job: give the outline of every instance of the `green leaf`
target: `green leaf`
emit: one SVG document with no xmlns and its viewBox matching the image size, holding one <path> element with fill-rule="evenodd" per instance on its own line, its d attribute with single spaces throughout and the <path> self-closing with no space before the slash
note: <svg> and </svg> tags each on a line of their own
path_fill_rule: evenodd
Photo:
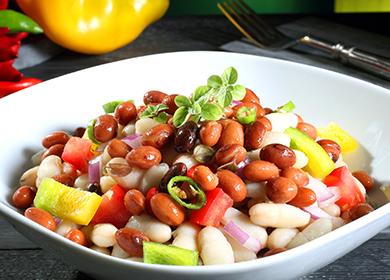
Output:
<svg viewBox="0 0 390 280">
<path fill-rule="evenodd" d="M 155 117 L 153 119 L 160 123 L 167 123 L 169 116 L 167 113 L 163 112 L 160 113 Z"/>
<path fill-rule="evenodd" d="M 185 107 L 190 107 L 192 104 L 191 100 L 187 97 L 182 95 L 177 95 L 179 96 L 176 96 L 174 101 L 177 106 L 180 107 L 184 106 Z"/>
<path fill-rule="evenodd" d="M 115 100 L 117 101 L 112 101 L 104 104 L 102 105 L 103 109 L 104 110 L 106 114 L 113 113 L 118 105 L 119 105 L 125 101 L 122 100 Z"/>
<path fill-rule="evenodd" d="M 225 96 L 224 103 L 223 107 L 225 108 L 229 106 L 233 100 L 233 98 L 231 92 L 227 91 L 229 92 L 226 92 Z"/>
<path fill-rule="evenodd" d="M 199 86 L 195 91 L 193 95 L 193 98 L 192 98 L 194 102 L 198 101 L 199 99 L 205 95 L 210 91 L 210 87 L 208 86 Z"/>
<path fill-rule="evenodd" d="M 201 105 L 197 103 L 195 103 L 192 108 L 195 115 L 196 114 L 200 114 L 202 110 Z"/>
<path fill-rule="evenodd" d="M 244 86 L 240 85 L 235 85 L 233 87 L 230 92 L 231 92 L 233 99 L 234 100 L 241 100 L 245 97 L 246 93 L 246 90 Z"/>
<path fill-rule="evenodd" d="M 189 112 L 187 107 L 179 107 L 175 112 L 174 116 L 173 117 L 173 124 L 175 127 L 179 127 L 183 125 L 190 117 L 191 115 Z"/>
<path fill-rule="evenodd" d="M 216 75 L 213 75 L 209 77 L 207 83 L 208 86 L 214 88 L 218 88 L 222 86 L 222 80 L 220 76 Z"/>
<path fill-rule="evenodd" d="M 205 120 L 217 120 L 221 118 L 223 114 L 223 112 L 221 108 L 217 105 L 212 103 L 207 103 L 203 105 L 201 115 Z"/>
<path fill-rule="evenodd" d="M 295 108 L 295 104 L 291 101 L 288 102 L 284 105 L 280 107 L 277 110 L 276 108 L 276 112 L 280 112 L 285 113 L 292 112 Z"/>
<path fill-rule="evenodd" d="M 232 84 L 236 83 L 236 82 L 238 78 L 238 74 L 235 68 L 231 67 L 228 67 L 223 73 L 221 77 L 224 84 Z"/>
<path fill-rule="evenodd" d="M 163 104 L 159 104 L 155 105 L 148 105 L 146 109 L 140 114 L 140 118 L 152 118 L 157 116 L 159 112 L 164 111 L 162 110 L 167 110 L 169 107 L 167 105 Z"/>
<path fill-rule="evenodd" d="M 248 107 L 244 106 L 240 108 L 239 108 L 237 112 L 237 120 L 242 124 L 249 124 L 253 123 L 256 119 L 256 115 L 257 111 L 255 107 Z"/>
</svg>

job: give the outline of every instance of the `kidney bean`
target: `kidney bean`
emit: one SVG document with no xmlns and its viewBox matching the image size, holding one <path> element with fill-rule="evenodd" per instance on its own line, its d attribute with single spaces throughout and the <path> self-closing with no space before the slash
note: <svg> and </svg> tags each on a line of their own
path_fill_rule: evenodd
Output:
<svg viewBox="0 0 390 280">
<path fill-rule="evenodd" d="M 57 175 L 56 175 L 51 178 L 55 180 L 57 180 L 56 181 L 68 186 L 72 187 L 73 186 L 76 179 L 73 175 L 69 174 L 66 174 L 62 173 Z"/>
<path fill-rule="evenodd" d="M 260 104 L 260 100 L 258 96 L 251 90 L 247 88 L 246 89 L 246 93 L 244 97 L 241 101 L 242 102 L 247 102 Z"/>
<path fill-rule="evenodd" d="M 132 102 L 128 101 L 120 104 L 116 107 L 114 112 L 114 116 L 118 123 L 124 126 L 126 125 L 133 120 L 135 120 L 137 116 L 137 108 Z"/>
<path fill-rule="evenodd" d="M 134 215 L 139 215 L 144 211 L 145 207 L 145 197 L 142 192 L 136 189 L 132 189 L 128 191 L 127 192 L 124 197 L 124 204 L 127 210 Z"/>
<path fill-rule="evenodd" d="M 219 139 L 220 139 L 222 131 L 222 125 L 216 121 L 209 121 L 202 124 L 199 134 L 201 143 L 207 146 L 212 147 L 217 144 Z"/>
<path fill-rule="evenodd" d="M 168 124 L 160 124 L 158 125 L 153 127 L 144 133 L 142 137 L 142 145 L 148 146 L 146 145 L 152 146 L 158 149 L 160 149 L 164 147 L 169 141 L 174 132 L 174 130 L 172 126 Z"/>
<path fill-rule="evenodd" d="M 59 157 L 61 157 L 64 149 L 64 145 L 62 144 L 55 144 L 51 146 L 42 154 L 41 159 L 42 160 L 47 157 L 51 155 L 55 155 Z"/>
<path fill-rule="evenodd" d="M 312 125 L 308 123 L 302 122 L 303 123 L 298 123 L 297 128 L 299 130 L 304 133 L 305 133 L 309 136 L 314 140 L 317 138 L 317 129 Z"/>
<path fill-rule="evenodd" d="M 108 141 L 116 137 L 118 128 L 118 124 L 116 120 L 113 116 L 106 114 L 107 115 L 102 115 L 97 118 L 93 129 L 94 135 L 97 141 L 103 142 L 103 143 Z"/>
<path fill-rule="evenodd" d="M 78 137 L 82 138 L 86 130 L 87 129 L 83 127 L 79 127 L 75 129 L 72 135 L 76 137 Z"/>
<path fill-rule="evenodd" d="M 162 192 L 167 192 L 167 185 L 171 179 L 172 178 L 176 176 L 182 176 L 186 175 L 187 171 L 187 168 L 185 164 L 180 162 L 179 162 L 172 165 L 167 172 L 163 177 L 160 182 L 159 189 Z"/>
<path fill-rule="evenodd" d="M 264 181 L 269 180 L 275 178 L 279 176 L 279 171 L 278 167 L 274 164 L 267 161 L 258 160 L 256 161 L 250 162 L 249 164 L 244 167 L 243 172 L 244 176 L 250 181 Z"/>
<path fill-rule="evenodd" d="M 258 103 L 247 102 L 243 102 L 233 107 L 233 112 L 234 110 L 233 116 L 237 118 L 237 113 L 239 109 L 243 107 L 254 108 L 256 109 L 256 118 L 259 118 L 264 116 L 265 114 L 265 112 L 262 106 Z"/>
<path fill-rule="evenodd" d="M 176 134 L 174 140 L 174 147 L 177 152 L 181 153 L 190 152 L 194 147 L 196 143 L 198 127 L 196 123 L 192 121 L 187 121 L 186 123 L 177 129 Z"/>
<path fill-rule="evenodd" d="M 240 177 L 235 174 L 229 170 L 220 170 L 217 172 L 217 176 L 219 180 L 219 182 L 218 187 L 222 188 L 224 192 L 228 194 L 233 200 L 235 202 L 239 202 L 243 201 L 246 197 L 247 193 L 246 185 L 245 184 Z"/>
<path fill-rule="evenodd" d="M 199 165 L 194 168 L 194 171 L 192 177 L 195 182 L 197 182 L 204 191 L 209 191 L 214 189 L 218 186 L 219 180 L 217 176 L 207 167 L 203 165 Z"/>
<path fill-rule="evenodd" d="M 357 219 L 365 215 L 366 215 L 374 210 L 372 206 L 366 203 L 359 203 L 359 204 L 348 210 L 342 213 L 342 218 L 347 221 L 352 221 Z"/>
<path fill-rule="evenodd" d="M 175 201 L 166 193 L 157 193 L 151 198 L 150 203 L 153 214 L 162 222 L 168 225 L 177 226 L 184 222 L 185 216 L 185 209 Z"/>
<path fill-rule="evenodd" d="M 295 164 L 296 160 L 296 157 L 294 152 L 288 147 L 281 144 L 270 144 L 261 149 L 260 154 L 260 159 L 274 163 L 278 168 L 282 169 L 286 168 L 291 167 Z"/>
<path fill-rule="evenodd" d="M 245 132 L 245 148 L 249 150 L 254 150 L 260 148 L 262 143 L 263 143 L 264 137 L 267 130 L 265 126 L 260 122 L 259 121 L 255 121 L 252 125 L 248 126 Z"/>
<path fill-rule="evenodd" d="M 114 138 L 109 143 L 107 147 L 107 151 L 111 158 L 119 157 L 123 158 L 127 157 L 125 156 L 130 152 L 131 148 L 124 142 L 118 139 Z"/>
<path fill-rule="evenodd" d="M 318 141 L 317 142 L 327 153 L 331 159 L 335 162 L 337 161 L 340 155 L 341 151 L 341 147 L 334 141 L 327 139 L 323 139 Z"/>
<path fill-rule="evenodd" d="M 120 229 L 115 233 L 115 238 L 119 246 L 131 257 L 143 257 L 143 242 L 148 241 L 150 241 L 148 237 L 143 233 L 133 228 L 127 227 Z"/>
<path fill-rule="evenodd" d="M 271 108 L 267 107 L 264 108 L 265 114 L 266 115 L 267 115 L 274 112 L 273 111 Z"/>
<path fill-rule="evenodd" d="M 306 186 L 309 182 L 309 178 L 307 174 L 303 171 L 300 169 L 293 167 L 289 167 L 287 168 L 282 170 L 280 174 L 280 176 L 288 178 L 292 180 L 298 187 L 302 187 Z"/>
<path fill-rule="evenodd" d="M 55 231 L 56 227 L 56 223 L 52 215 L 46 211 L 42 209 L 33 207 L 29 207 L 31 208 L 26 209 L 24 213 L 25 216 L 29 219 L 52 231 Z"/>
<path fill-rule="evenodd" d="M 178 108 L 174 101 L 177 95 L 178 94 L 172 94 L 164 97 L 161 103 L 162 103 L 168 106 L 169 110 L 168 108 L 167 113 L 173 115 L 177 109 Z"/>
<path fill-rule="evenodd" d="M 364 170 L 360 170 L 352 173 L 353 176 L 360 181 L 361 184 L 363 185 L 367 192 L 372 189 L 374 185 L 374 181 L 372 177 L 365 171 Z"/>
<path fill-rule="evenodd" d="M 262 118 L 259 118 L 255 121 L 262 123 L 263 125 L 266 129 L 266 131 L 271 131 L 272 129 L 272 124 L 269 119 L 265 117 L 260 117 Z"/>
<path fill-rule="evenodd" d="M 242 146 L 244 146 L 244 133 L 243 128 L 241 124 L 235 121 L 231 120 L 226 120 L 222 122 L 221 122 L 223 129 L 218 143 L 220 147 L 231 144 L 238 144 Z"/>
<path fill-rule="evenodd" d="M 289 204 L 300 208 L 306 207 L 311 205 L 317 200 L 316 195 L 311 189 L 302 187 L 299 187 L 296 195 L 293 199 L 289 201 Z"/>
<path fill-rule="evenodd" d="M 25 209 L 32 205 L 36 193 L 36 189 L 35 187 L 27 186 L 20 186 L 15 192 L 12 197 L 12 201 L 14 206 L 18 208 Z"/>
<path fill-rule="evenodd" d="M 87 238 L 83 232 L 81 230 L 77 229 L 72 229 L 65 235 L 65 239 L 66 238 L 82 246 L 86 246 L 88 242 L 87 239 Z"/>
<path fill-rule="evenodd" d="M 286 203 L 290 201 L 297 195 L 298 189 L 298 188 L 294 182 L 290 179 L 283 177 L 278 177 L 267 182 L 267 194 L 268 198 L 272 200 L 275 203 Z"/>
<path fill-rule="evenodd" d="M 62 131 L 57 131 L 45 136 L 42 140 L 42 144 L 45 148 L 49 149 L 50 147 L 54 145 L 59 144 L 65 145 L 69 139 L 70 138 L 68 134 Z"/>
<path fill-rule="evenodd" d="M 266 252 L 263 256 L 263 257 L 267 257 L 273 255 L 281 253 L 286 251 L 288 249 L 282 248 L 275 248 L 273 249 L 272 249 Z"/>
<path fill-rule="evenodd" d="M 160 163 L 162 157 L 160 151 L 154 147 L 150 146 L 141 146 L 137 148 L 132 150 L 126 155 L 126 159 L 130 166 L 135 166 L 143 169 L 147 169 L 151 167 Z"/>
<path fill-rule="evenodd" d="M 218 165 L 222 165 L 231 162 L 235 162 L 233 163 L 237 164 L 241 162 L 245 159 L 246 153 L 246 152 L 245 148 L 237 144 L 229 144 L 231 145 L 226 145 L 222 147 L 216 152 L 214 157 L 215 161 Z"/>
<path fill-rule="evenodd" d="M 149 91 L 144 94 L 143 100 L 146 106 L 147 105 L 153 103 L 158 103 L 156 104 L 162 103 L 163 99 L 168 95 L 160 91 L 152 90 L 153 91 Z"/>
</svg>

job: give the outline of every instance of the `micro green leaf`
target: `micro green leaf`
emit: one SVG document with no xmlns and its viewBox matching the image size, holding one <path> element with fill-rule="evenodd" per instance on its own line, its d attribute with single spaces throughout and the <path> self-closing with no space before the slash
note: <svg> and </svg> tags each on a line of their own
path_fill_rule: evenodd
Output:
<svg viewBox="0 0 390 280">
<path fill-rule="evenodd" d="M 208 78 L 207 85 L 212 88 L 218 88 L 222 86 L 222 80 L 220 76 L 216 75 L 213 75 Z"/>
<path fill-rule="evenodd" d="M 113 113 L 114 113 L 115 110 L 117 106 L 123 103 L 125 101 L 121 100 L 117 100 L 113 101 L 106 103 L 102 105 L 103 109 L 104 110 L 106 114 Z"/>
<path fill-rule="evenodd" d="M 221 77 L 224 84 L 232 84 L 236 83 L 236 82 L 238 78 L 238 74 L 235 68 L 231 67 L 228 67 L 223 73 Z"/>
<path fill-rule="evenodd" d="M 190 107 L 192 104 L 191 100 L 187 97 L 182 95 L 177 95 L 179 96 L 176 96 L 174 101 L 177 106 L 179 107 L 183 106 L 186 107 Z"/>
<path fill-rule="evenodd" d="M 233 100 L 233 96 L 232 96 L 231 92 L 227 91 L 225 95 L 224 103 L 223 107 L 225 108 L 229 106 Z"/>
<path fill-rule="evenodd" d="M 217 105 L 212 103 L 207 103 L 202 106 L 202 110 L 201 115 L 205 120 L 217 120 L 221 118 L 223 114 L 223 112 L 221 108 Z"/>
<path fill-rule="evenodd" d="M 163 112 L 160 112 L 157 116 L 153 118 L 155 120 L 160 123 L 167 123 L 168 119 L 169 118 L 167 113 Z"/>
<path fill-rule="evenodd" d="M 148 105 L 146 109 L 140 114 L 140 118 L 151 118 L 156 117 L 159 113 L 160 112 L 169 109 L 169 108 L 167 105 L 163 104 L 158 104 L 156 105 Z"/>
<path fill-rule="evenodd" d="M 190 117 L 191 115 L 187 107 L 179 107 L 175 112 L 174 116 L 173 117 L 173 124 L 175 127 L 179 127 L 183 125 Z"/>
<path fill-rule="evenodd" d="M 234 100 L 241 100 L 245 97 L 246 93 L 246 90 L 244 86 L 240 85 L 234 85 L 231 90 L 230 92 L 231 92 L 233 99 Z"/>
<path fill-rule="evenodd" d="M 204 96 L 210 91 L 210 87 L 208 86 L 199 86 L 195 91 L 193 95 L 193 98 L 192 98 L 194 102 L 197 102 L 200 98 Z"/>
</svg>

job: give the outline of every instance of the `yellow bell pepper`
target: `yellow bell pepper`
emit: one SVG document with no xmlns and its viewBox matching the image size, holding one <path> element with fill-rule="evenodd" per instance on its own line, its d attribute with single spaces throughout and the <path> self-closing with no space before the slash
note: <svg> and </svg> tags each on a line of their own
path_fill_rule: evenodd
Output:
<svg viewBox="0 0 390 280">
<path fill-rule="evenodd" d="M 150 24 L 162 17 L 169 5 L 169 0 L 37 0 L 16 0 L 22 10 L 39 24 L 43 29 L 46 35 L 54 42 L 64 47 L 77 52 L 88 54 L 100 54 L 109 52 L 121 47 L 136 39 L 143 30 Z"/>
<path fill-rule="evenodd" d="M 332 140 L 339 144 L 341 148 L 341 152 L 344 153 L 352 152 L 356 150 L 359 145 L 357 141 L 337 124 L 337 123 L 332 122 L 327 125 L 327 126 L 322 128 L 318 128 L 318 133 L 319 137 Z"/>
</svg>

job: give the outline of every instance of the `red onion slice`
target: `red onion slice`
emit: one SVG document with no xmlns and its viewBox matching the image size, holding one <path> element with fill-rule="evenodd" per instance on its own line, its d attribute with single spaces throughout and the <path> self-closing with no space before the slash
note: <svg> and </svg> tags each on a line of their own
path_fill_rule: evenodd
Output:
<svg viewBox="0 0 390 280">
<path fill-rule="evenodd" d="M 243 230 L 237 225 L 232 221 L 230 221 L 224 226 L 223 230 L 244 247 L 256 253 L 260 251 L 262 247 L 261 243 L 256 239 Z"/>
<path fill-rule="evenodd" d="M 332 216 L 331 216 L 320 208 L 319 207 L 317 203 L 316 202 L 311 205 L 307 207 L 302 208 L 304 211 L 309 213 L 314 220 L 321 218 L 332 218 Z"/>
<path fill-rule="evenodd" d="M 233 100 L 232 103 L 233 107 L 241 104 L 242 102 L 241 101 Z"/>
<path fill-rule="evenodd" d="M 332 196 L 333 198 L 333 194 L 325 184 L 319 180 L 309 175 L 309 183 L 304 187 L 311 189 L 316 195 L 317 201 L 320 202 L 330 199 Z"/>
<path fill-rule="evenodd" d="M 340 195 L 339 188 L 337 187 L 328 187 L 328 189 L 332 192 L 333 196 L 326 200 L 322 201 L 318 203 L 319 207 L 325 207 L 331 205 L 329 204 L 334 204 L 336 202 L 341 198 L 341 193 Z"/>
<path fill-rule="evenodd" d="M 134 135 L 130 135 L 123 138 L 121 140 L 128 145 L 133 149 L 137 148 L 141 146 L 142 139 L 142 135 L 136 134 L 132 134 Z"/>
<path fill-rule="evenodd" d="M 100 182 L 101 172 L 101 156 L 99 156 L 89 161 L 88 166 L 88 173 L 89 181 L 91 184 Z"/>
</svg>

